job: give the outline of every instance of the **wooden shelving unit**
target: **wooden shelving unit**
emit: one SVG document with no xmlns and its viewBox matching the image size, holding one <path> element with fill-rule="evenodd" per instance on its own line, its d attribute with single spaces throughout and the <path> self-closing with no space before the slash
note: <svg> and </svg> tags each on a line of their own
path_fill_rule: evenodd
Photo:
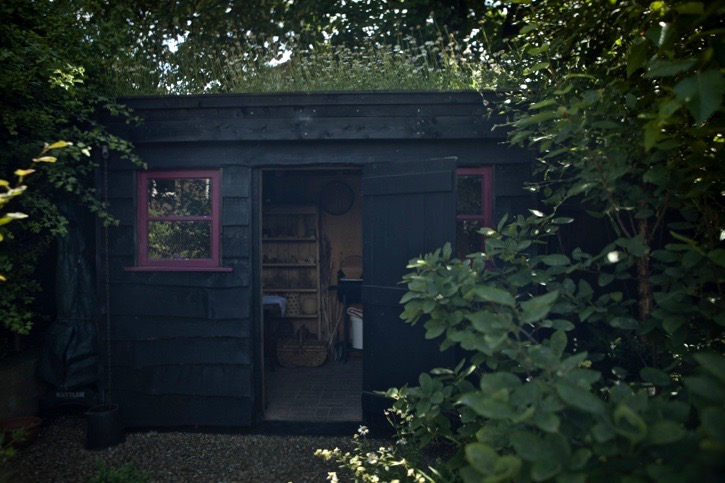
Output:
<svg viewBox="0 0 725 483">
<path fill-rule="evenodd" d="M 284 296 L 287 300 L 285 319 L 304 325 L 319 338 L 321 336 L 319 259 L 320 255 L 319 230 L 319 212 L 316 206 L 279 205 L 264 208 L 262 215 L 262 285 L 264 294 Z"/>
</svg>

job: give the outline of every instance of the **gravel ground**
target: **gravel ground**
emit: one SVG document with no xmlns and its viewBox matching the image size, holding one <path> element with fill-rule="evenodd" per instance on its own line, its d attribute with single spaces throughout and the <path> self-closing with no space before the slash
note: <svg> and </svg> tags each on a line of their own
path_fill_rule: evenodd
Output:
<svg viewBox="0 0 725 483">
<path fill-rule="evenodd" d="M 86 482 L 96 473 L 98 462 L 103 462 L 116 469 L 129 462 L 147 474 L 150 481 L 201 482 L 325 482 L 329 471 L 337 471 L 341 481 L 350 481 L 334 462 L 327 462 L 313 455 L 317 448 L 352 449 L 352 435 L 343 437 L 254 434 L 220 434 L 181 432 L 131 432 L 126 434 L 126 442 L 112 448 L 94 451 L 85 450 L 86 425 L 84 417 L 64 415 L 43 426 L 37 438 L 31 446 L 18 452 L 10 463 L 17 481 L 30 483 L 43 482 Z"/>
</svg>

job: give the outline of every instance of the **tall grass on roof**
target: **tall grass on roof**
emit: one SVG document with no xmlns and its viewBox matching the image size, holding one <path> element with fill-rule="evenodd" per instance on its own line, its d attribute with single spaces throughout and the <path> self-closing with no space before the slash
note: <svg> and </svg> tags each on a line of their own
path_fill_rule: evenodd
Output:
<svg viewBox="0 0 725 483">
<path fill-rule="evenodd" d="M 498 57 L 485 49 L 484 44 L 475 31 L 460 43 L 451 36 L 441 35 L 434 41 L 418 41 L 412 37 L 403 38 L 394 43 L 378 41 L 372 38 L 362 45 L 351 47 L 340 45 L 324 44 L 303 46 L 298 44 L 294 35 L 261 39 L 251 34 L 238 38 L 222 49 L 200 54 L 181 44 L 178 50 L 159 61 L 145 63 L 136 59 L 119 61 L 112 78 L 117 95 L 146 95 L 214 93 L 258 93 L 336 91 L 421 90 L 454 90 L 499 88 L 508 81 L 505 67 L 498 63 Z"/>
</svg>

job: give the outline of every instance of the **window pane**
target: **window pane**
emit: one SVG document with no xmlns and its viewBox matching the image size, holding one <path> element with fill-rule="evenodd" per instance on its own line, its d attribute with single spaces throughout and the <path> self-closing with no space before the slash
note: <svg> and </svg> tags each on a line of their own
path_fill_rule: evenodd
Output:
<svg viewBox="0 0 725 483">
<path fill-rule="evenodd" d="M 148 180 L 147 192 L 148 202 L 148 215 L 153 217 L 176 216 L 210 216 L 212 208 L 211 201 L 212 193 L 211 178 L 179 178 L 175 179 L 153 178 Z"/>
<path fill-rule="evenodd" d="M 148 223 L 148 259 L 211 259 L 212 221 L 186 221 L 161 222 L 153 221 Z"/>
<path fill-rule="evenodd" d="M 456 251 L 458 257 L 464 257 L 471 253 L 479 252 L 483 250 L 483 236 L 477 232 L 482 228 L 481 220 L 458 220 L 456 224 Z"/>
<path fill-rule="evenodd" d="M 482 201 L 483 194 L 482 189 L 482 177 L 478 176 L 459 176 L 457 190 L 457 214 L 462 215 L 481 215 L 483 210 Z"/>
</svg>

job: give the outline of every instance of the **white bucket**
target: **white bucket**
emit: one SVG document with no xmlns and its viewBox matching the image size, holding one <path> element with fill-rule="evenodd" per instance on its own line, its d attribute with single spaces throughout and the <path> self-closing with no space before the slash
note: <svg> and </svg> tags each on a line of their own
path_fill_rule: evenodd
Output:
<svg viewBox="0 0 725 483">
<path fill-rule="evenodd" d="M 355 349 L 363 349 L 363 318 L 351 314 L 350 317 L 351 322 L 352 342 L 352 347 Z"/>
</svg>

